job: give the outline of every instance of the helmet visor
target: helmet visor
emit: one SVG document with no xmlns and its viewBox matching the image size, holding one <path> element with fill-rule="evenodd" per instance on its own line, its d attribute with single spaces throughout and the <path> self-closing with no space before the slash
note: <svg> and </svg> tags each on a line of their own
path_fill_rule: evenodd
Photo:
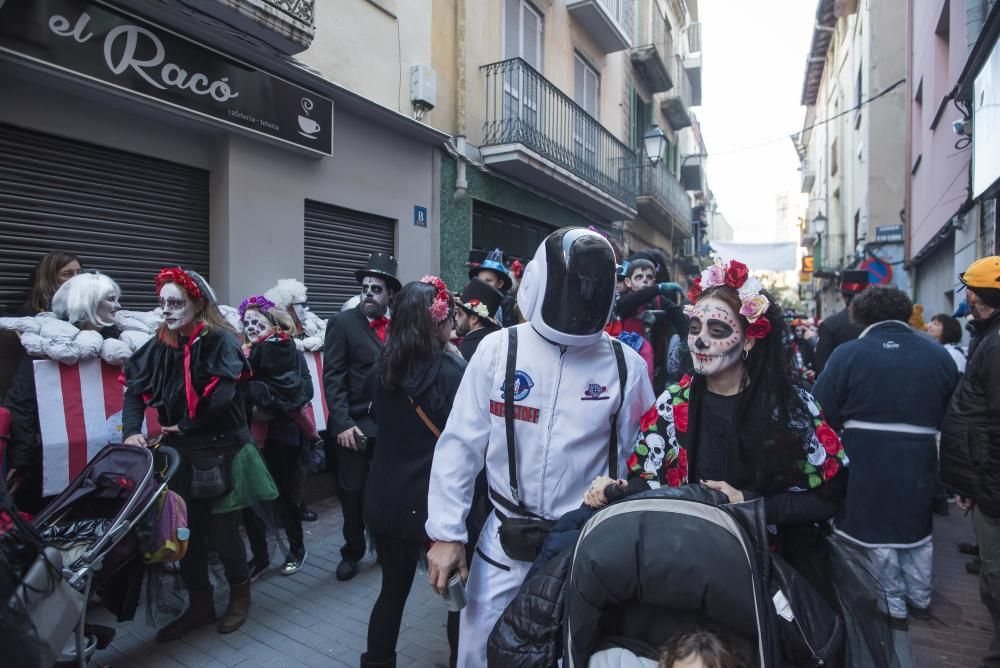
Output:
<svg viewBox="0 0 1000 668">
<path fill-rule="evenodd" d="M 571 335 L 590 335 L 600 332 L 606 325 L 615 295 L 617 266 L 613 250 L 607 241 L 595 233 L 581 229 L 569 229 L 562 234 L 551 234 L 545 242 L 546 252 L 547 280 L 541 312 L 544 323 L 554 330 Z"/>
</svg>

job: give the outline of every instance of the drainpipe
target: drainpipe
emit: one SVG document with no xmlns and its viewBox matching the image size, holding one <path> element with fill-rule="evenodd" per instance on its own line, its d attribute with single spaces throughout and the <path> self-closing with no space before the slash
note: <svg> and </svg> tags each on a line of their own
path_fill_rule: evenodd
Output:
<svg viewBox="0 0 1000 668">
<path fill-rule="evenodd" d="M 456 25 L 456 59 L 457 63 L 456 84 L 456 148 L 458 152 L 455 188 L 453 198 L 456 203 L 462 201 L 466 196 L 468 184 L 466 176 L 466 102 L 466 55 L 465 51 L 466 19 L 466 0 L 458 0 L 457 4 Z"/>
</svg>

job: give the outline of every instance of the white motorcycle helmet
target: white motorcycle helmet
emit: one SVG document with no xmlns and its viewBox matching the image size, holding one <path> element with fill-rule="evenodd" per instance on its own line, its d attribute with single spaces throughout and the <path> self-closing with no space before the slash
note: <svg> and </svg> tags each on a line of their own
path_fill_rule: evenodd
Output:
<svg viewBox="0 0 1000 668">
<path fill-rule="evenodd" d="M 590 345 L 601 339 L 604 328 L 610 320 L 615 298 L 617 265 L 613 248 L 602 235 L 584 228 L 563 228 L 549 235 L 538 248 L 533 259 L 525 269 L 517 295 L 517 301 L 523 315 L 539 334 L 556 344 L 572 346 Z"/>
</svg>

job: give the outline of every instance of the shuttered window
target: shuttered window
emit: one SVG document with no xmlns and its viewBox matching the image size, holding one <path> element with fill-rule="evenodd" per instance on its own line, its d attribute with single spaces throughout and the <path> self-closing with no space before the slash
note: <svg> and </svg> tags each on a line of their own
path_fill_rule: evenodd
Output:
<svg viewBox="0 0 1000 668">
<path fill-rule="evenodd" d="M 504 39 L 504 59 L 520 57 L 537 70 L 542 71 L 542 44 L 543 26 L 542 15 L 525 0 L 505 0 Z"/>
<path fill-rule="evenodd" d="M 209 172 L 145 156 L 11 126 L 0 123 L 0 250 L 0 308 L 7 310 L 23 304 L 27 296 L 28 276 L 40 257 L 53 250 L 63 250 L 79 255 L 85 268 L 99 270 L 113 277 L 123 288 L 122 304 L 127 308 L 148 309 L 155 307 L 154 278 L 161 267 L 180 265 L 209 277 Z"/>
<path fill-rule="evenodd" d="M 599 74 L 577 53 L 574 59 L 574 101 L 592 117 L 596 119 L 598 115 L 599 95 Z M 588 166 L 596 163 L 596 149 L 598 125 L 581 115 L 574 115 L 574 146 L 578 159 Z"/>
<path fill-rule="evenodd" d="M 305 201 L 305 282 L 308 287 L 308 301 L 311 310 L 325 318 L 335 314 L 344 302 L 360 292 L 354 272 L 365 266 L 370 253 L 381 252 L 396 256 L 395 237 L 396 221 L 394 220 L 313 201 Z"/>
</svg>

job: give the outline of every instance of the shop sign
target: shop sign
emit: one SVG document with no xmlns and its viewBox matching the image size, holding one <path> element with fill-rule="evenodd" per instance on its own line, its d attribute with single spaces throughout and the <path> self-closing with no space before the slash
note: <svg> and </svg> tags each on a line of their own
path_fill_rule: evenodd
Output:
<svg viewBox="0 0 1000 668">
<path fill-rule="evenodd" d="M 810 255 L 807 255 L 802 257 L 801 273 L 806 274 L 811 274 L 814 270 L 814 256 Z"/>
<path fill-rule="evenodd" d="M 896 224 L 898 225 L 884 226 L 877 226 L 875 232 L 875 242 L 902 242 L 904 239 L 904 228 L 902 224 Z"/>
<path fill-rule="evenodd" d="M 98 3 L 85 0 L 0 0 L 0 50 L 139 96 L 330 156 L 332 144 L 333 101 L 253 68 L 157 26 L 120 13 Z"/>
</svg>

